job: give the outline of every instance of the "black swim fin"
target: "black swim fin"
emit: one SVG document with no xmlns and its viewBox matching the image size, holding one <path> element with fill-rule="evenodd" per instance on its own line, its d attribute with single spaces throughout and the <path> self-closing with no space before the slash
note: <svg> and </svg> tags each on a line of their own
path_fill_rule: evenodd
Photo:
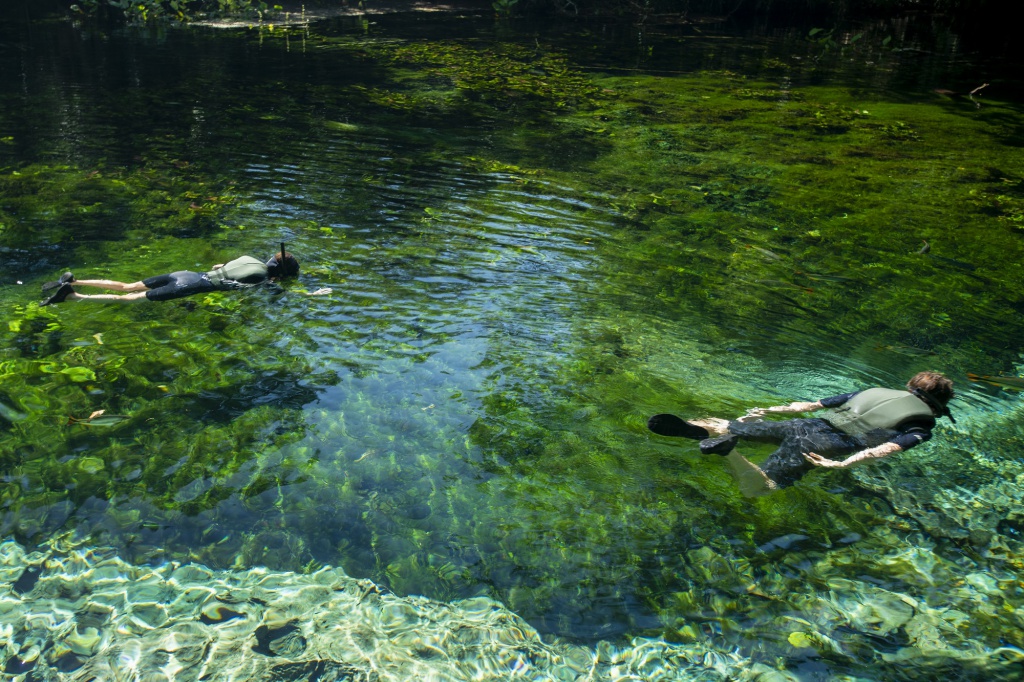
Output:
<svg viewBox="0 0 1024 682">
<path fill-rule="evenodd" d="M 40 306 L 45 306 L 63 302 L 65 301 L 68 295 L 75 293 L 73 287 L 69 284 L 65 282 L 58 291 L 40 303 Z"/>
<path fill-rule="evenodd" d="M 672 437 L 683 437 L 698 440 L 709 438 L 710 433 L 704 428 L 690 423 L 674 415 L 665 413 L 652 416 L 648 421 L 647 426 L 655 434 Z"/>
<path fill-rule="evenodd" d="M 65 272 L 60 278 L 59 280 L 52 281 L 44 283 L 41 287 L 43 291 L 51 290 L 76 281 L 72 272 Z"/>
</svg>

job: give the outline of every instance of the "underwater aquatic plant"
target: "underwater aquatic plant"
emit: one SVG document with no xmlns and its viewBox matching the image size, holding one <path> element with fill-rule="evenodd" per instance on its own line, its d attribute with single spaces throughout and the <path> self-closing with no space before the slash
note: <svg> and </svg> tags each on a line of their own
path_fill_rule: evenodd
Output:
<svg viewBox="0 0 1024 682">
<path fill-rule="evenodd" d="M 968 372 L 966 375 L 970 381 L 981 382 L 1000 387 L 1016 390 L 1024 390 L 1024 377 L 1016 376 L 994 375 L 980 375 Z"/>
</svg>

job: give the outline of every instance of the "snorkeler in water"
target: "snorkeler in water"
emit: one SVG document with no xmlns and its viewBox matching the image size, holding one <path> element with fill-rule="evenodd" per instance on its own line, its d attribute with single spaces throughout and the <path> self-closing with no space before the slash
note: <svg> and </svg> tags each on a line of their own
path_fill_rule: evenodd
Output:
<svg viewBox="0 0 1024 682">
<path fill-rule="evenodd" d="M 202 273 L 185 270 L 155 276 L 136 282 L 128 283 L 111 280 L 77 280 L 71 272 L 66 272 L 60 279 L 43 285 L 44 290 L 56 288 L 56 292 L 40 304 L 48 305 L 70 301 L 100 301 L 129 302 L 145 299 L 153 301 L 165 301 L 213 291 L 246 288 L 299 275 L 299 263 L 292 253 L 286 252 L 286 245 L 282 242 L 281 250 L 265 263 L 250 256 L 242 256 L 223 264 L 215 265 L 210 271 Z M 80 294 L 73 288 L 72 284 L 118 291 L 123 294 Z M 330 288 L 321 288 L 306 295 L 320 295 L 332 293 Z"/>
<path fill-rule="evenodd" d="M 844 468 L 906 450 L 930 439 L 937 418 L 944 416 L 954 421 L 946 404 L 954 397 L 952 381 L 940 373 L 925 370 L 912 377 L 904 390 L 873 388 L 827 398 L 814 402 L 794 402 L 787 405 L 751 409 L 741 418 L 731 421 L 715 418 L 686 421 L 672 414 L 657 414 L 648 420 L 648 428 L 655 434 L 699 440 L 701 453 L 725 456 L 742 493 L 750 498 L 790 486 L 815 467 Z M 760 467 L 733 450 L 739 439 L 778 444 L 778 448 Z M 827 409 L 831 410 L 821 418 L 801 418 L 782 421 L 745 421 L 772 413 L 798 413 Z"/>
</svg>

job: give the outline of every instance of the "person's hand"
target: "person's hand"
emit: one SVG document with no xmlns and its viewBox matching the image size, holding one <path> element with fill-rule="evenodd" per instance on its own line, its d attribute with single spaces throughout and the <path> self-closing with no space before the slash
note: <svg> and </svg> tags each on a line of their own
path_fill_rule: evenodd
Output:
<svg viewBox="0 0 1024 682">
<path fill-rule="evenodd" d="M 780 406 L 774 406 L 770 407 L 758 407 L 750 408 L 745 415 L 736 420 L 742 422 L 748 419 L 760 419 L 770 412 L 777 412 L 784 411 L 785 408 Z"/>
<path fill-rule="evenodd" d="M 806 460 L 816 466 L 819 466 L 827 468 L 844 468 L 845 464 L 840 461 L 831 460 L 813 452 L 807 452 L 802 454 Z"/>
<path fill-rule="evenodd" d="M 211 270 L 216 270 L 221 268 L 225 265 L 223 264 L 217 264 L 212 266 Z"/>
<path fill-rule="evenodd" d="M 756 407 L 754 408 L 750 408 L 745 415 L 737 419 L 737 421 L 742 422 L 748 419 L 756 419 L 763 418 L 770 408 L 764 408 Z"/>
<path fill-rule="evenodd" d="M 312 296 L 325 295 L 333 293 L 331 288 L 322 287 L 316 290 L 307 294 L 307 295 Z"/>
</svg>

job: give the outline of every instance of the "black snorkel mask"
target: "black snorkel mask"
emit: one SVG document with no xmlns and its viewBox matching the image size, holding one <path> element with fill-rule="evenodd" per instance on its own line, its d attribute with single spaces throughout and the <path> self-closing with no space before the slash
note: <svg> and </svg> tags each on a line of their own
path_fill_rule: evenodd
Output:
<svg viewBox="0 0 1024 682">
<path fill-rule="evenodd" d="M 940 416 L 944 416 L 948 418 L 952 424 L 957 424 L 948 407 L 939 403 L 936 399 L 927 393 L 919 389 L 911 389 L 911 393 L 929 405 L 930 408 Z"/>
</svg>

